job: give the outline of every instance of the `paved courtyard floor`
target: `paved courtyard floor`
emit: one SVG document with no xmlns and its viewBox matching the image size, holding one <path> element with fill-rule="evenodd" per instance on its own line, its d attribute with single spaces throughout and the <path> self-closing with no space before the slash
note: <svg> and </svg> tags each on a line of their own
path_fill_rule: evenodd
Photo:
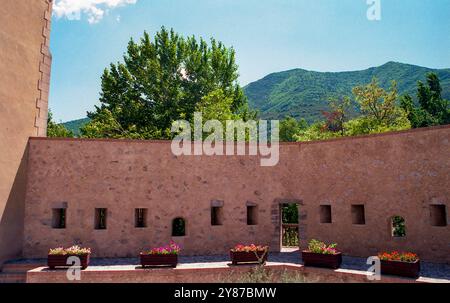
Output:
<svg viewBox="0 0 450 303">
<path fill-rule="evenodd" d="M 192 268 L 229 267 L 231 264 L 229 255 L 211 255 L 209 256 L 180 256 L 177 268 Z M 123 270 L 135 268 L 139 266 L 139 259 L 137 258 L 92 258 L 90 264 L 90 269 L 103 270 Z M 421 261 L 421 277 L 425 278 L 450 280 L 450 265 L 425 262 Z M 302 263 L 299 250 L 291 249 L 285 249 L 284 252 L 277 253 L 275 252 L 269 253 L 269 259 L 270 263 L 280 263 L 301 265 Z M 367 271 L 370 266 L 366 264 L 366 258 L 361 258 L 344 256 L 341 269 L 361 271 Z M 24 264 L 28 263 L 33 264 L 41 264 L 41 266 L 46 265 L 46 259 L 25 259 L 8 262 L 9 264 L 13 263 Z"/>
</svg>

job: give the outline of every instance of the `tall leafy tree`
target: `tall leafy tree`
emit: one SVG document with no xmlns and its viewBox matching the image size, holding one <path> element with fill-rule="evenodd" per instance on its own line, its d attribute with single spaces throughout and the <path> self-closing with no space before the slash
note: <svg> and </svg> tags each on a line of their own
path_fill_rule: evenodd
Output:
<svg viewBox="0 0 450 303">
<path fill-rule="evenodd" d="M 331 111 L 322 111 L 322 115 L 326 118 L 325 122 L 324 129 L 328 131 L 335 132 L 340 132 L 341 135 L 344 135 L 345 131 L 345 124 L 348 120 L 350 115 L 351 101 L 347 95 L 342 98 L 334 98 L 330 99 L 328 103 Z"/>
<path fill-rule="evenodd" d="M 429 73 L 427 76 L 426 83 L 419 81 L 417 85 L 417 93 L 418 107 L 416 107 L 411 96 L 407 95 L 402 96 L 401 101 L 401 106 L 408 114 L 408 118 L 411 122 L 412 126 L 416 128 L 450 123 L 450 114 L 449 103 L 447 100 L 443 99 L 441 94 L 442 90 L 438 76 L 434 73 Z"/>
<path fill-rule="evenodd" d="M 423 126 L 425 112 L 415 107 L 413 98 L 410 95 L 406 94 L 400 97 L 400 105 L 407 114 L 407 117 L 410 122 L 412 127 L 418 127 Z"/>
<path fill-rule="evenodd" d="M 238 117 L 231 111 L 233 100 L 231 97 L 226 97 L 224 93 L 221 89 L 213 91 L 207 95 L 203 97 L 200 101 L 196 106 L 196 112 L 202 113 L 202 118 L 204 121 L 209 120 L 216 120 L 220 121 L 224 125 L 227 120 L 234 120 Z"/>
<path fill-rule="evenodd" d="M 242 89 L 237 82 L 238 76 L 238 67 L 235 61 L 235 51 L 212 38 L 209 43 L 201 38 L 192 37 L 184 38 L 172 30 L 168 30 L 163 27 L 152 39 L 146 31 L 138 43 L 130 39 L 123 63 L 112 64 L 104 72 L 102 78 L 100 101 L 101 105 L 96 107 L 94 111 L 87 114 L 92 121 L 82 129 L 82 134 L 87 137 L 128 137 L 145 139 L 154 138 L 170 139 L 172 135 L 170 131 L 172 122 L 179 119 L 192 120 L 194 112 L 203 98 L 215 92 L 220 91 L 220 95 L 229 105 L 229 109 L 232 113 L 244 118 L 248 116 L 247 101 Z M 210 98 L 211 102 L 218 98 Z"/>
<path fill-rule="evenodd" d="M 389 92 L 380 87 L 377 79 L 373 78 L 369 84 L 354 87 L 352 91 L 363 115 L 374 120 L 378 124 L 387 124 L 395 120 L 398 116 L 396 105 L 397 93 L 397 84 L 393 80 Z"/>
<path fill-rule="evenodd" d="M 435 73 L 429 73 L 427 76 L 427 85 L 420 81 L 418 81 L 418 91 L 417 95 L 421 108 L 429 113 L 434 116 L 436 116 L 440 114 L 444 108 L 443 107 L 442 97 L 441 94 L 442 90 L 440 85 L 440 81 Z"/>
<path fill-rule="evenodd" d="M 388 131 L 409 129 L 411 126 L 406 113 L 398 104 L 397 85 L 396 81 L 392 81 L 390 89 L 386 90 L 381 87 L 377 79 L 373 78 L 371 82 L 366 85 L 356 86 L 352 91 L 357 102 L 362 116 L 358 118 L 349 121 L 346 125 L 348 129 L 347 133 L 351 135 L 377 133 Z"/>
</svg>

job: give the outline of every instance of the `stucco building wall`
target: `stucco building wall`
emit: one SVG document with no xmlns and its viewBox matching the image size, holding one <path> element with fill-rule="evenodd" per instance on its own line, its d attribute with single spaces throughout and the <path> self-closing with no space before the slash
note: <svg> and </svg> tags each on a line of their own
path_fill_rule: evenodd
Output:
<svg viewBox="0 0 450 303">
<path fill-rule="evenodd" d="M 171 153 L 170 142 L 65 139 L 61 140 L 32 138 L 29 143 L 29 161 L 26 203 L 24 249 L 24 257 L 44 257 L 50 247 L 71 245 L 75 243 L 91 247 L 96 257 L 136 256 L 141 249 L 166 244 L 172 239 L 182 245 L 184 254 L 226 253 L 236 243 L 256 243 L 269 244 L 272 250 L 280 250 L 280 203 L 299 203 L 300 239 L 303 248 L 310 238 L 336 242 L 347 255 L 370 256 L 381 250 L 398 249 L 415 251 L 425 260 L 449 262 L 450 226 L 431 226 L 430 204 L 445 205 L 448 217 L 450 190 L 450 126 L 403 132 L 310 143 L 281 144 L 280 161 L 276 167 L 260 167 L 258 157 L 242 156 L 175 156 Z M 407 237 L 399 239 L 391 236 L 389 221 L 394 214 L 406 218 Z M 66 229 L 52 229 L 52 208 L 66 208 Z M 223 201 L 223 226 L 211 226 L 211 204 Z M 172 238 L 171 233 L 172 219 L 182 216 L 186 221 L 186 236 Z M 95 208 L 107 208 L 107 230 L 94 230 Z M 352 224 L 351 204 L 365 205 L 365 225 Z M 147 228 L 135 228 L 135 208 L 148 208 Z M 332 206 L 332 223 L 320 223 L 320 207 L 324 203 Z M 257 225 L 247 226 L 246 206 L 257 205 Z"/>
<path fill-rule="evenodd" d="M 48 49 L 49 45 L 51 10 L 51 0 L 2 0 L 0 6 L 0 155 L 0 269 L 3 260 L 21 255 L 23 228 L 26 160 L 25 156 L 28 137 L 33 136 L 45 136 L 47 115 L 51 57 Z"/>
</svg>

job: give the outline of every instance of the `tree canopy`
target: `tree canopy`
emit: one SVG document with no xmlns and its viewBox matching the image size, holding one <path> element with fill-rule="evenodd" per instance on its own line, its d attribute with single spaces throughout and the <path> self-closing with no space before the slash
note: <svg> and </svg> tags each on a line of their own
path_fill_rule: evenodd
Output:
<svg viewBox="0 0 450 303">
<path fill-rule="evenodd" d="M 307 128 L 308 124 L 307 123 L 304 119 L 298 120 L 292 117 L 288 117 L 280 121 L 279 132 L 279 137 L 280 141 L 285 142 L 293 142 L 297 141 L 295 136 L 301 131 Z"/>
<path fill-rule="evenodd" d="M 256 113 L 249 110 L 246 97 L 238 81 L 238 67 L 235 60 L 235 50 L 214 39 L 208 41 L 194 36 L 184 37 L 163 27 L 151 38 L 147 31 L 139 41 L 130 40 L 122 61 L 111 65 L 104 70 L 101 80 L 100 105 L 95 107 L 94 111 L 87 113 L 90 120 L 81 130 L 81 136 L 91 138 L 171 139 L 175 135 L 171 131 L 173 121 L 185 120 L 193 124 L 194 112 L 201 112 L 204 120 L 219 120 L 224 126 L 226 120 L 247 120 L 256 118 Z M 368 84 L 355 86 L 352 90 L 352 96 L 333 97 L 328 103 L 329 111 L 320 111 L 324 119 L 309 126 L 304 120 L 287 117 L 280 122 L 280 140 L 285 141 L 317 140 L 345 136 L 377 133 L 433 125 L 450 123 L 449 102 L 442 98 L 442 89 L 437 75 L 432 73 L 427 75 L 426 83 L 418 82 L 417 95 L 418 107 L 409 95 L 402 96 L 399 101 L 396 82 L 392 81 L 390 88 L 385 89 L 375 77 Z M 74 136 L 59 128 L 53 130 L 57 136 Z"/>
<path fill-rule="evenodd" d="M 163 28 L 152 39 L 146 31 L 138 43 L 130 39 L 123 62 L 112 64 L 104 71 L 101 80 L 100 106 L 96 106 L 95 111 L 87 113 L 91 121 L 81 131 L 83 137 L 99 137 L 149 139 L 169 139 L 173 136 L 170 131 L 172 122 L 181 119 L 192 121 L 194 112 L 199 108 L 203 111 L 211 109 L 219 115 L 219 120 L 224 117 L 219 109 L 226 104 L 231 115 L 245 120 L 250 114 L 247 107 L 247 100 L 238 82 L 238 67 L 235 61 L 235 51 L 212 38 L 209 42 L 192 36 L 185 38 L 171 30 Z M 217 109 L 211 102 L 218 102 L 219 96 L 221 104 Z M 214 118 L 213 114 L 207 113 L 210 119 Z"/>
<path fill-rule="evenodd" d="M 322 112 L 326 120 L 317 122 L 300 132 L 295 136 L 298 141 L 306 141 L 326 139 L 345 136 L 349 136 L 378 133 L 389 131 L 409 129 L 411 126 L 406 111 L 397 104 L 397 95 L 396 82 L 393 81 L 390 89 L 386 90 L 380 87 L 377 79 L 375 77 L 369 84 L 356 86 L 352 90 L 356 106 L 361 115 L 349 120 L 351 108 L 351 101 L 350 97 L 344 97 L 340 99 L 331 99 L 329 102 L 330 112 Z"/>
<path fill-rule="evenodd" d="M 417 90 L 417 94 L 418 106 L 415 105 L 413 99 L 410 95 L 406 94 L 401 97 L 401 107 L 407 112 L 408 118 L 414 128 L 446 124 L 450 124 L 450 109 L 449 107 L 450 103 L 442 97 L 442 90 L 438 76 L 434 73 L 429 73 L 427 76 L 426 85 L 422 81 L 418 81 Z"/>
</svg>

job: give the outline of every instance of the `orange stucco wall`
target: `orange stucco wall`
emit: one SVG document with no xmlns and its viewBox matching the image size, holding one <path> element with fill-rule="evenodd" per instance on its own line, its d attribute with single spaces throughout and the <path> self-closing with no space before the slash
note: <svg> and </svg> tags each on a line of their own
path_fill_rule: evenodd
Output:
<svg viewBox="0 0 450 303">
<path fill-rule="evenodd" d="M 51 58 L 48 48 L 49 44 L 51 9 L 51 0 L 2 0 L 0 6 L 0 154 L 0 266 L 5 259 L 20 255 L 22 246 L 21 241 L 23 230 L 24 197 L 25 193 L 26 149 L 28 138 L 32 136 L 46 136 L 47 105 L 49 86 Z"/>
<path fill-rule="evenodd" d="M 164 244 L 172 239 L 182 245 L 184 254 L 226 253 L 230 247 L 240 242 L 256 242 L 270 245 L 272 250 L 280 249 L 280 203 L 297 202 L 300 208 L 300 238 L 302 247 L 311 238 L 336 242 L 344 253 L 357 256 L 370 256 L 381 250 L 395 249 L 416 251 L 424 260 L 450 262 L 450 226 L 438 227 L 430 225 L 430 204 L 446 205 L 447 215 L 450 205 L 450 126 L 370 136 L 308 143 L 282 144 L 280 148 L 280 163 L 274 167 L 260 167 L 259 157 L 243 156 L 175 156 L 171 153 L 170 142 L 65 139 L 57 140 L 35 138 L 30 140 L 25 222 L 24 255 L 28 257 L 44 257 L 50 247 L 76 243 L 91 247 L 96 257 L 135 256 L 142 249 Z M 388 221 L 394 214 L 406 218 L 407 237 L 400 239 L 392 238 Z M 52 208 L 67 207 L 67 229 L 52 229 Z M 222 226 L 211 226 L 210 207 L 217 200 L 223 201 L 224 220 Z M 182 216 L 187 222 L 187 236 L 171 238 L 171 220 Z M 94 208 L 108 208 L 107 230 L 94 230 Z M 365 225 L 351 224 L 351 204 L 363 204 L 365 208 Z M 134 228 L 134 208 L 148 208 L 148 228 Z M 246 220 L 246 206 L 249 202 L 257 206 L 258 225 L 248 226 Z M 319 223 L 319 210 L 322 203 L 332 206 L 332 224 Z"/>
</svg>

